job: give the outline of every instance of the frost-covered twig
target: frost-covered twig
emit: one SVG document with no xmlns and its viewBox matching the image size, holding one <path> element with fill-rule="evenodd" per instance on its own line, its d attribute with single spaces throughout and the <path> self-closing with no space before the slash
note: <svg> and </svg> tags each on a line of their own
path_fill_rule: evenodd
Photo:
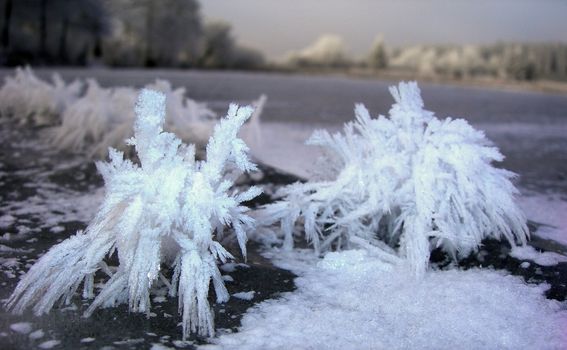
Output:
<svg viewBox="0 0 567 350">
<path fill-rule="evenodd" d="M 280 222 L 284 237 L 284 247 L 292 248 L 296 223 L 302 221 L 306 238 L 318 252 L 346 248 L 362 238 L 367 244 L 384 248 L 384 243 L 398 250 L 398 254 L 406 260 L 415 274 L 421 274 L 427 269 L 431 249 L 439 247 L 456 259 L 477 249 L 485 237 L 505 237 L 513 246 L 516 242 L 525 243 L 529 233 L 524 215 L 514 200 L 517 190 L 510 180 L 516 175 L 506 170 L 493 167 L 491 163 L 501 161 L 503 157 L 496 147 L 492 146 L 482 132 L 473 129 L 465 120 L 448 118 L 444 120 L 437 119 L 432 112 L 424 110 L 419 88 L 416 83 L 402 83 L 390 90 L 396 102 L 391 108 L 389 117 L 381 116 L 373 120 L 362 104 L 355 107 L 356 120 L 345 125 L 344 132 L 332 135 L 325 131 L 316 131 L 307 143 L 324 147 L 327 153 L 322 163 L 328 165 L 321 170 L 320 180 L 303 184 L 294 184 L 281 190 L 280 195 L 283 199 L 260 210 L 256 216 L 264 225 Z"/>
<path fill-rule="evenodd" d="M 87 317 L 98 307 L 108 307 L 127 302 L 131 311 L 150 313 L 150 287 L 165 277 L 160 273 L 161 265 L 165 264 L 174 268 L 172 280 L 165 285 L 170 285 L 170 295 L 179 297 L 179 309 L 183 316 L 183 338 L 193 331 L 205 336 L 214 334 L 213 317 L 208 300 L 209 283 L 213 283 L 218 302 L 227 301 L 229 296 L 216 264 L 218 260 L 224 262 L 233 257 L 215 239 L 220 239 L 224 226 L 232 226 L 243 254 L 246 257 L 246 231 L 255 224 L 247 214 L 247 208 L 239 204 L 256 196 L 261 192 L 256 186 L 238 194 L 232 190 L 232 177 L 256 168 L 248 158 L 246 145 L 237 136 L 238 130 L 252 114 L 252 108 L 231 105 L 227 117 L 216 126 L 207 147 L 207 161 L 194 161 L 194 145 L 185 145 L 175 135 L 163 131 L 165 106 L 165 95 L 154 91 L 142 90 L 136 106 L 135 134 L 128 144 L 135 146 L 140 165 L 125 159 L 120 151 L 110 150 L 110 162 L 96 164 L 105 181 L 106 193 L 105 199 L 97 215 L 84 232 L 80 232 L 49 250 L 22 279 L 7 302 L 8 307 L 18 314 L 31 306 L 37 315 L 48 312 L 59 299 L 68 303 L 82 282 L 84 297 L 94 297 L 93 284 L 94 274 L 100 269 L 111 275 L 86 312 Z M 114 273 L 103 263 L 106 257 L 114 254 L 115 250 L 120 264 Z"/>
</svg>

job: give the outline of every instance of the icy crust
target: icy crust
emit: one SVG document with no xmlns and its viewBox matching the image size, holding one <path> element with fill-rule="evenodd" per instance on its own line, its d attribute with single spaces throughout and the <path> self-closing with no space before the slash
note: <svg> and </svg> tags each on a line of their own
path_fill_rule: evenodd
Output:
<svg viewBox="0 0 567 350">
<path fill-rule="evenodd" d="M 512 172 L 494 167 L 491 163 L 501 161 L 503 157 L 496 147 L 492 146 L 481 131 L 476 131 L 463 119 L 437 119 L 432 112 L 423 109 L 423 103 L 417 83 L 402 83 L 390 89 L 396 103 L 392 106 L 388 117 L 371 118 L 366 108 L 360 104 L 355 107 L 356 120 L 346 124 L 343 133 L 330 134 L 325 131 L 316 131 L 307 142 L 322 147 L 327 151 L 321 163 L 319 180 L 289 186 L 278 192 L 283 200 L 267 206 L 258 213 L 259 220 L 266 226 L 279 222 L 284 235 L 284 247 L 290 249 L 293 245 L 293 235 L 303 231 L 317 253 L 354 246 L 377 247 L 386 254 L 403 258 L 414 274 L 420 275 L 427 269 L 431 250 L 438 246 L 456 259 L 476 250 L 485 237 L 505 238 L 512 244 L 525 243 L 529 233 L 524 215 L 514 200 L 518 192 L 511 181 L 516 176 Z M 300 222 L 303 228 L 295 229 Z"/>
<path fill-rule="evenodd" d="M 277 299 L 263 302 L 250 309 L 242 320 L 242 325 L 237 333 L 225 334 L 214 340 L 215 345 L 204 346 L 203 349 L 444 349 L 565 349 L 567 345 L 567 314 L 564 303 L 546 299 L 542 294 L 546 286 L 526 285 L 520 278 L 495 271 L 475 269 L 464 271 L 431 271 L 418 281 L 398 267 L 383 262 L 364 249 L 328 253 L 319 261 L 299 250 L 289 251 L 270 251 L 273 261 L 280 267 L 289 268 L 300 277 L 295 280 L 297 291 L 286 293 Z"/>
<path fill-rule="evenodd" d="M 96 164 L 105 181 L 105 199 L 94 219 L 85 230 L 55 246 L 42 257 L 21 280 L 6 304 L 13 312 L 21 313 L 30 306 L 37 316 L 48 312 L 60 300 L 68 304 L 79 286 L 83 284 L 83 298 L 94 298 L 94 274 L 99 271 L 108 275 L 108 279 L 86 312 L 87 317 L 99 307 L 111 307 L 120 303 L 128 303 L 130 311 L 150 313 L 150 288 L 159 280 L 169 287 L 169 296 L 178 296 L 184 339 L 191 331 L 206 336 L 214 334 L 213 317 L 208 300 L 209 283 L 213 283 L 218 302 L 227 301 L 229 296 L 216 264 L 217 259 L 223 262 L 233 258 L 217 240 L 223 239 L 223 226 L 232 226 L 242 252 L 246 258 L 246 231 L 253 227 L 254 221 L 246 213 L 248 209 L 240 204 L 257 196 L 261 191 L 255 186 L 241 193 L 232 190 L 233 181 L 242 173 L 257 169 L 248 157 L 246 144 L 237 137 L 237 132 L 254 110 L 250 107 L 231 106 L 225 119 L 215 126 L 213 135 L 208 144 L 206 161 L 194 161 L 194 145 L 185 145 L 175 135 L 163 131 L 165 115 L 165 94 L 143 89 L 136 106 L 135 134 L 127 143 L 134 146 L 140 165 L 125 159 L 121 152 L 110 149 L 110 162 Z M 109 267 L 104 259 L 116 253 L 119 261 L 118 267 Z M 160 271 L 162 264 L 173 268 L 173 277 L 169 281 Z"/>
</svg>

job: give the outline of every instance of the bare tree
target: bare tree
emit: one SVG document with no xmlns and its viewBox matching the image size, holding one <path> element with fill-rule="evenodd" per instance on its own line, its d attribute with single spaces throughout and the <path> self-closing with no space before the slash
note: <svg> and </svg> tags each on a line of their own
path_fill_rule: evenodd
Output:
<svg viewBox="0 0 567 350">
<path fill-rule="evenodd" d="M 388 58 L 384 42 L 384 39 L 382 35 L 378 35 L 375 39 L 368 56 L 368 64 L 370 68 L 377 69 L 385 69 L 388 64 Z"/>
<path fill-rule="evenodd" d="M 4 19 L 2 29 L 2 49 L 7 50 L 9 46 L 10 42 L 10 30 L 12 11 L 12 0 L 5 0 L 4 3 Z"/>
<path fill-rule="evenodd" d="M 121 29 L 119 33 L 115 33 L 114 42 L 127 41 L 135 42 L 136 50 L 143 52 L 142 63 L 147 66 L 162 65 L 194 65 L 200 53 L 202 33 L 202 27 L 199 4 L 196 0 L 121 0 L 108 3 L 112 8 Z"/>
</svg>

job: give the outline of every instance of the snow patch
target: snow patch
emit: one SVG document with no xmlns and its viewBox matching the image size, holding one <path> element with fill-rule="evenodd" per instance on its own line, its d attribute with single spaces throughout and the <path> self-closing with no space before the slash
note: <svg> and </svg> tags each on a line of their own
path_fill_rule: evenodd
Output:
<svg viewBox="0 0 567 350">
<path fill-rule="evenodd" d="M 520 206 L 526 214 L 528 219 L 542 225 L 537 228 L 536 235 L 542 238 L 547 239 L 554 240 L 566 246 L 567 246 L 567 199 L 554 194 L 537 194 L 529 191 L 525 195 L 520 197 L 518 202 Z"/>
<path fill-rule="evenodd" d="M 29 334 L 29 338 L 34 340 L 42 338 L 45 334 L 43 330 L 41 329 L 39 329 Z"/>
<path fill-rule="evenodd" d="M 9 227 L 14 223 L 16 219 L 14 216 L 10 215 L 4 215 L 0 216 L 0 228 L 4 229 L 5 228 Z"/>
<path fill-rule="evenodd" d="M 19 323 L 15 323 L 10 325 L 10 329 L 18 333 L 23 334 L 27 334 L 31 332 L 32 328 L 32 324 L 28 322 L 21 322 Z"/>
<path fill-rule="evenodd" d="M 302 252 L 286 252 L 287 258 L 274 261 L 279 265 L 294 266 L 293 272 L 302 277 L 296 279 L 297 291 L 283 294 L 279 299 L 261 302 L 243 317 L 240 332 L 232 334 L 225 334 L 214 340 L 216 344 L 202 347 L 206 349 L 455 349 L 558 349 L 567 347 L 567 313 L 560 302 L 545 299 L 542 294 L 546 287 L 526 284 L 519 278 L 495 271 L 474 269 L 465 271 L 430 271 L 419 282 L 399 270 L 385 271 L 368 269 L 366 264 L 382 264 L 378 259 L 364 256 L 363 252 L 340 252 L 329 254 L 322 260 L 312 261 Z M 298 258 L 291 264 L 287 264 L 294 255 Z M 280 255 L 277 250 L 267 254 Z"/>
<path fill-rule="evenodd" d="M 527 246 L 521 246 L 513 247 L 509 255 L 515 258 L 522 260 L 530 260 L 541 266 L 551 266 L 559 264 L 557 263 L 567 262 L 567 256 L 552 252 L 540 252 L 536 250 L 531 246 L 525 245 Z"/>
<path fill-rule="evenodd" d="M 240 292 L 232 294 L 233 297 L 243 300 L 248 300 L 248 301 L 253 299 L 255 294 L 255 291 L 250 291 L 246 292 Z"/>
<path fill-rule="evenodd" d="M 153 343 L 150 349 L 151 350 L 173 350 L 174 348 L 166 346 L 162 344 L 158 343 Z"/>
<path fill-rule="evenodd" d="M 61 341 L 57 340 L 48 340 L 50 341 L 46 341 L 38 345 L 39 348 L 44 349 L 50 349 L 55 347 L 61 343 Z"/>
</svg>

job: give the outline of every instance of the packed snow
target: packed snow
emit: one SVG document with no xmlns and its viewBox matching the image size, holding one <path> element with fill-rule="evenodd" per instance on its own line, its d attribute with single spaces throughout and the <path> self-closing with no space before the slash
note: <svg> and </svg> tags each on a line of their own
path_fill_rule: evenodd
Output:
<svg viewBox="0 0 567 350">
<path fill-rule="evenodd" d="M 38 347 L 41 349 L 51 349 L 57 346 L 62 342 L 58 340 L 49 340 L 39 344 Z"/>
<path fill-rule="evenodd" d="M 233 297 L 243 300 L 251 300 L 254 298 L 255 292 L 256 291 L 250 291 L 246 292 L 241 292 L 232 294 L 232 298 Z"/>
<path fill-rule="evenodd" d="M 567 247 L 567 199 L 558 195 L 546 194 L 540 194 L 526 191 L 526 195 L 522 196 L 519 201 L 519 204 L 527 215 L 529 219 L 540 225 L 537 229 L 536 233 L 539 237 L 556 241 Z"/>
<path fill-rule="evenodd" d="M 31 332 L 32 330 L 32 324 L 28 322 L 19 322 L 21 323 L 17 323 L 10 325 L 10 329 L 18 333 L 23 334 L 27 334 Z"/>
<path fill-rule="evenodd" d="M 34 331 L 29 334 L 29 338 L 35 340 L 42 338 L 45 334 L 45 332 L 41 329 L 37 329 L 39 330 Z"/>
<path fill-rule="evenodd" d="M 307 251 L 285 251 L 272 250 L 267 253 L 279 267 L 290 269 L 301 277 L 295 280 L 298 290 L 282 295 L 280 299 L 265 301 L 255 306 L 244 317 L 238 333 L 225 334 L 214 340 L 215 345 L 203 346 L 203 349 L 444 349 L 561 349 L 567 347 L 567 312 L 563 303 L 546 299 L 542 294 L 547 286 L 526 284 L 521 278 L 508 275 L 504 272 L 476 269 L 465 271 L 430 271 L 420 280 L 416 280 L 406 273 L 383 262 L 365 250 L 355 250 L 327 253 L 322 260 L 315 258 Z"/>
</svg>

